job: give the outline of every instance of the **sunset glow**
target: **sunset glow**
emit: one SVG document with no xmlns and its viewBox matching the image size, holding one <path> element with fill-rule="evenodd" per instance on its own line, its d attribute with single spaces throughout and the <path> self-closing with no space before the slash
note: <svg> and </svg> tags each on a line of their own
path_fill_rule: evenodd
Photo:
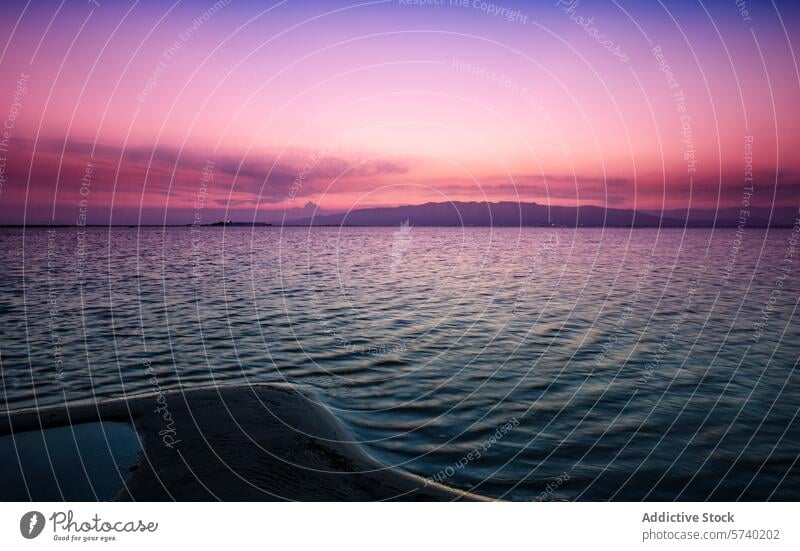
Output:
<svg viewBox="0 0 800 551">
<path fill-rule="evenodd" d="M 74 223 L 85 198 L 88 223 L 190 223 L 200 197 L 206 219 L 258 220 L 272 211 L 318 207 L 327 212 L 366 207 L 449 201 L 519 201 L 561 205 L 591 205 L 645 209 L 738 207 L 744 186 L 752 174 L 754 205 L 796 205 L 800 172 L 797 98 L 800 86 L 791 47 L 799 23 L 797 6 L 785 1 L 778 11 L 763 6 L 756 17 L 742 14 L 732 2 L 708 2 L 706 17 L 686 17 L 689 1 L 659 4 L 590 2 L 504 3 L 503 9 L 486 2 L 262 2 L 222 1 L 216 2 L 119 2 L 13 3 L 0 25 L 4 48 L 0 65 L 4 127 L 0 215 L 3 223 Z"/>
</svg>

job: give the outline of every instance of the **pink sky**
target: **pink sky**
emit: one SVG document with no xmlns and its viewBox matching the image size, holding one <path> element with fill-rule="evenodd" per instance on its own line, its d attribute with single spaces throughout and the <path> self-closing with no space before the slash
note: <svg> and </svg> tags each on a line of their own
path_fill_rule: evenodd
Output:
<svg viewBox="0 0 800 551">
<path fill-rule="evenodd" d="M 581 2 L 573 13 L 553 4 L 504 3 L 528 16 L 525 23 L 507 21 L 474 7 L 411 7 L 392 2 L 356 7 L 347 2 L 267 3 L 232 0 L 228 3 L 184 2 L 173 8 L 162 2 L 66 2 L 61 11 L 49 3 L 4 3 L 0 27 L 2 89 L 0 115 L 8 123 L 1 167 L 0 214 L 3 223 L 73 223 L 82 198 L 87 200 L 90 222 L 190 223 L 200 194 L 207 222 L 219 216 L 247 220 L 273 210 L 301 208 L 309 202 L 328 210 L 452 200 L 518 200 L 563 205 L 588 204 L 651 209 L 740 205 L 746 172 L 745 143 L 752 135 L 752 170 L 756 204 L 796 205 L 800 196 L 798 77 L 790 40 L 796 40 L 797 8 L 790 4 L 760 8 L 752 21 L 744 20 L 732 2 L 711 2 L 708 13 L 688 2 L 667 3 L 665 8 L 629 3 L 625 13 L 606 3 Z M 626 53 L 624 62 L 575 21 L 577 16 L 593 18 L 591 26 Z M 203 181 L 203 169 L 213 160 L 212 180 Z M 686 103 L 675 101 L 679 90 Z"/>
</svg>

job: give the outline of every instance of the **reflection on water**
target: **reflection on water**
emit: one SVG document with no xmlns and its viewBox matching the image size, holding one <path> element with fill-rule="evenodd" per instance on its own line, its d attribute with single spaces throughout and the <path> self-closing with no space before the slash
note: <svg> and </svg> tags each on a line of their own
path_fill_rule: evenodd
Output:
<svg viewBox="0 0 800 551">
<path fill-rule="evenodd" d="M 788 230 L 747 230 L 738 249 L 733 230 L 406 228 L 144 228 L 116 229 L 0 230 L 2 332 L 0 336 L 5 410 L 94 397 L 107 397 L 198 385 L 285 380 L 314 387 L 369 451 L 384 462 L 467 489 L 509 499 L 796 499 L 800 491 L 797 363 L 800 350 L 796 309 L 800 289 Z"/>
</svg>

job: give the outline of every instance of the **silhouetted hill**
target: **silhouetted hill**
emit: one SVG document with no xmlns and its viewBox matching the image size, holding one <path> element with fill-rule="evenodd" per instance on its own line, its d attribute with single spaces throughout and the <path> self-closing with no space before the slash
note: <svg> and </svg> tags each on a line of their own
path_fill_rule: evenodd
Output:
<svg viewBox="0 0 800 551">
<path fill-rule="evenodd" d="M 714 211 L 691 211 L 687 224 L 686 211 L 668 211 L 663 218 L 658 213 L 621 209 L 609 209 L 593 206 L 571 207 L 542 205 L 535 203 L 498 202 L 448 202 L 406 206 L 359 209 L 351 212 L 309 217 L 288 221 L 286 225 L 299 225 L 396 226 L 408 220 L 413 226 L 512 226 L 621 227 L 709 227 L 715 224 Z M 739 209 L 727 209 L 719 212 L 716 221 L 717 227 L 736 227 L 739 222 Z M 751 209 L 747 227 L 766 227 L 770 209 Z M 773 226 L 791 226 L 798 210 L 790 208 L 780 209 L 780 217 L 775 219 Z"/>
</svg>

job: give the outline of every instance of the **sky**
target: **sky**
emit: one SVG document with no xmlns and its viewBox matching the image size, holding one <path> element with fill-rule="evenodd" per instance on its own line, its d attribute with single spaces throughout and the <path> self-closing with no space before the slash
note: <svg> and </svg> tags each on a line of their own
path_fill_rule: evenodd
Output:
<svg viewBox="0 0 800 551">
<path fill-rule="evenodd" d="M 442 201 L 522 201 L 556 205 L 591 205 L 649 210 L 800 205 L 800 109 L 800 76 L 793 46 L 799 39 L 800 7 L 792 2 L 715 1 L 711 2 L 410 0 L 370 1 L 119 0 L 4 1 L 0 8 L 0 224 L 155 224 L 212 223 L 222 219 L 268 221 L 277 216 Z"/>
</svg>

